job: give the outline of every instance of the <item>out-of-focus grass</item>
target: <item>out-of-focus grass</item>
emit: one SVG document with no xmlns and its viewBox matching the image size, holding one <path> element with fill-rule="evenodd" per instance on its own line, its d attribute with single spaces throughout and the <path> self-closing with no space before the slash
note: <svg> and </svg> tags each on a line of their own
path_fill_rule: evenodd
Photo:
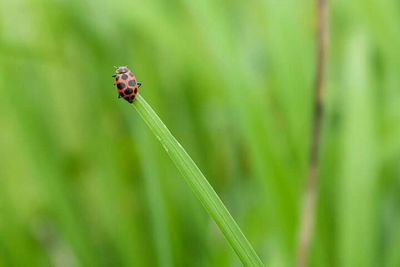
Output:
<svg viewBox="0 0 400 267">
<path fill-rule="evenodd" d="M 314 1 L 114 1 L 67 1 L 22 0 L 0 1 L 0 266 L 42 266 L 63 264 L 89 266 L 238 266 L 239 261 L 181 179 L 175 179 L 179 174 L 127 103 L 117 100 L 111 77 L 113 65 L 128 64 L 144 84 L 141 91 L 193 157 L 229 208 L 267 266 L 292 266 L 300 200 L 308 152 L 311 97 L 314 66 Z M 328 51 L 326 109 L 322 138 L 321 170 L 316 227 L 310 259 L 312 266 L 399 266 L 400 180 L 400 97 L 398 67 L 400 63 L 399 5 L 395 0 L 375 1 L 331 1 L 330 6 L 330 43 Z"/>
</svg>

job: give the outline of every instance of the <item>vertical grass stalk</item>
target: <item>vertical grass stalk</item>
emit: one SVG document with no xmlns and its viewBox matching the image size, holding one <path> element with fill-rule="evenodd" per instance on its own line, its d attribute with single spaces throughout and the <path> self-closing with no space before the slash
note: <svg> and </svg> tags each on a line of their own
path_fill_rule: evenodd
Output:
<svg viewBox="0 0 400 267">
<path fill-rule="evenodd" d="M 244 235 L 239 227 L 214 190 L 200 170 L 178 141 L 174 137 L 168 129 L 146 101 L 138 94 L 133 105 L 137 111 L 155 135 L 181 173 L 193 192 L 200 201 L 222 232 L 225 237 L 241 260 L 244 266 L 263 266 L 262 262 L 249 242 Z"/>
<path fill-rule="evenodd" d="M 327 38 L 327 0 L 316 0 L 317 33 L 316 44 L 316 63 L 313 108 L 313 117 L 311 137 L 310 154 L 308 169 L 303 197 L 302 210 L 301 209 L 299 232 L 296 256 L 296 267 L 303 267 L 307 265 L 307 260 L 312 236 L 314 231 L 315 211 L 317 192 L 319 161 L 319 156 L 320 136 L 323 111 L 323 93 L 324 79 Z"/>
</svg>

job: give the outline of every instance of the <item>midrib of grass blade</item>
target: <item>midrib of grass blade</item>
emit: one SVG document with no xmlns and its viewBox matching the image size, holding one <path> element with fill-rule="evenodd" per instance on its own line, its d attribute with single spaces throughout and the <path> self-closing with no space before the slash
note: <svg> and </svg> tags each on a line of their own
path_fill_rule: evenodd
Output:
<svg viewBox="0 0 400 267">
<path fill-rule="evenodd" d="M 262 262 L 249 242 L 214 190 L 200 170 L 178 141 L 174 137 L 158 116 L 144 99 L 138 94 L 133 105 L 134 107 L 155 135 L 162 145 L 189 185 L 193 192 L 203 205 L 212 218 L 218 226 L 242 262 L 246 266 L 263 266 Z"/>
</svg>

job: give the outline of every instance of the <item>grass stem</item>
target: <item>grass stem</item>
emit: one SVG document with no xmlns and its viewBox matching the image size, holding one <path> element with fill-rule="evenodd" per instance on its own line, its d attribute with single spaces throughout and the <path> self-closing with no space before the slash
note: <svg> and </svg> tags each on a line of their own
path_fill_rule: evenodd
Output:
<svg viewBox="0 0 400 267">
<path fill-rule="evenodd" d="M 180 144 L 174 137 L 154 111 L 141 95 L 137 95 L 133 105 L 137 111 L 155 135 L 179 170 L 193 192 L 200 201 L 220 229 L 227 240 L 239 257 L 244 266 L 263 266 L 262 262 L 223 203 L 205 177 L 195 163 Z"/>
<path fill-rule="evenodd" d="M 313 116 L 310 151 L 310 155 L 303 199 L 302 208 L 300 216 L 300 225 L 296 256 L 296 267 L 303 267 L 307 265 L 307 260 L 312 236 L 314 231 L 315 211 L 318 182 L 319 157 L 320 135 L 322 122 L 323 108 L 323 93 L 324 79 L 327 37 L 327 0 L 316 0 L 317 33 L 316 46 L 316 66 L 314 91 L 313 112 Z"/>
</svg>

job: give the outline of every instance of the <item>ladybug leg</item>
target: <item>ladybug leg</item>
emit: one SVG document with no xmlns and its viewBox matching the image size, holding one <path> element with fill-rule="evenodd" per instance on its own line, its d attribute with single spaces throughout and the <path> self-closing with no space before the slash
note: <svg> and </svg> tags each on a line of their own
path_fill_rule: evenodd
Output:
<svg viewBox="0 0 400 267">
<path fill-rule="evenodd" d="M 142 83 L 140 82 L 137 83 L 139 88 L 140 86 L 141 88 Z"/>
</svg>

